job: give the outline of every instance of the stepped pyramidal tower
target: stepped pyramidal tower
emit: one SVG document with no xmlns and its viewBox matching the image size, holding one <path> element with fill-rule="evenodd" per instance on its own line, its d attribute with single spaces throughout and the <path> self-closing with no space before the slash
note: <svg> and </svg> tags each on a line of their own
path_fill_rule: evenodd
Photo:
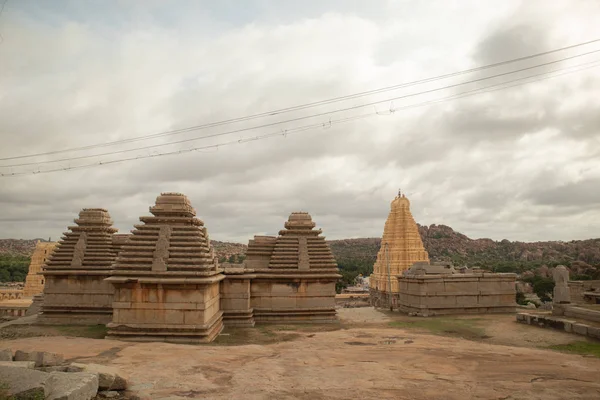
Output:
<svg viewBox="0 0 600 400">
<path fill-rule="evenodd" d="M 141 341 L 162 341 L 178 343 L 191 343 L 210 342 L 220 333 L 223 327 L 220 305 L 220 281 L 224 279 L 203 222 L 196 217 L 196 212 L 185 195 L 177 193 L 162 193 L 150 209 L 152 216 L 139 217 L 142 224 L 136 226 L 121 248 L 112 276 L 106 280 L 115 286 L 112 322 L 108 324 L 109 331 L 107 338 Z"/>
<path fill-rule="evenodd" d="M 108 277 L 117 254 L 112 242 L 113 233 L 117 231 L 107 210 L 99 208 L 88 208 L 82 210 L 74 221 L 77 225 L 68 227 L 69 231 L 65 233 L 43 268 L 43 275 L 45 280 L 42 313 L 38 319 L 39 323 L 52 324 L 104 324 L 110 321 L 112 313 L 112 300 L 114 291 L 113 286 L 103 280 Z"/>
<path fill-rule="evenodd" d="M 246 266 L 253 269 L 255 276 L 251 284 L 252 305 L 254 312 L 254 317 L 257 322 L 283 322 L 287 321 L 304 322 L 330 322 L 336 320 L 335 303 L 335 283 L 340 277 L 335 259 L 320 229 L 315 229 L 315 224 L 307 212 L 293 212 L 285 224 L 285 229 L 280 231 L 278 237 L 257 236 L 249 242 L 246 261 Z"/>
<path fill-rule="evenodd" d="M 58 243 L 56 242 L 46 242 L 38 241 L 32 255 L 24 288 L 24 297 L 31 297 L 43 293 L 44 285 L 44 277 L 40 274 L 42 271 L 43 264 L 44 266 Z"/>
<path fill-rule="evenodd" d="M 391 210 L 386 221 L 380 248 L 374 266 L 374 270 L 369 279 L 371 290 L 388 293 L 398 293 L 398 281 L 396 277 L 416 263 L 423 262 L 429 263 L 429 258 L 421 239 L 417 225 L 410 211 L 410 202 L 404 195 L 399 193 L 391 203 Z"/>
</svg>

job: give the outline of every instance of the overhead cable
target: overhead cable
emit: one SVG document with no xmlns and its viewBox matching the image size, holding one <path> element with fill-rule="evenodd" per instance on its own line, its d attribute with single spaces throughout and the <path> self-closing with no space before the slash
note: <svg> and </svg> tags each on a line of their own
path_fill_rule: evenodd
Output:
<svg viewBox="0 0 600 400">
<path fill-rule="evenodd" d="M 175 135 L 185 133 L 192 131 L 205 129 L 264 117 L 268 117 L 290 112 L 362 97 L 394 90 L 462 75 L 500 66 L 527 60 L 595 43 L 600 42 L 600 38 L 576 44 L 513 59 L 446 74 L 409 82 L 356 93 L 279 109 L 246 116 L 228 119 L 179 129 L 163 131 L 153 134 L 140 136 L 108 142 L 39 153 L 0 158 L 1 161 L 49 155 L 75 151 L 87 150 L 100 147 L 104 147 L 133 142 L 153 139 L 165 136 Z"/>
</svg>

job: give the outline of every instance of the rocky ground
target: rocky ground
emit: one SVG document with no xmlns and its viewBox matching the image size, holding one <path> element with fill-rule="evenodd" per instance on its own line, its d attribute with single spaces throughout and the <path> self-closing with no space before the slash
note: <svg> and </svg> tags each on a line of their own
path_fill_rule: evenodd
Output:
<svg viewBox="0 0 600 400">
<path fill-rule="evenodd" d="M 376 311 L 371 308 L 339 309 L 341 324 L 334 326 L 272 326 L 225 331 L 212 345 L 193 346 L 158 343 L 129 343 L 89 338 L 62 336 L 21 338 L 20 332 L 33 336 L 37 328 L 26 324 L 5 326 L 0 332 L 11 330 L 13 339 L 0 339 L 0 348 L 8 347 L 28 351 L 41 350 L 59 353 L 76 362 L 91 362 L 119 367 L 130 383 L 130 389 L 143 399 L 312 399 L 600 399 L 600 358 L 564 353 L 548 349 L 551 345 L 562 345 L 583 339 L 561 332 L 541 329 L 515 323 L 513 315 L 449 318 L 414 318 Z M 64 326 L 56 329 L 40 328 L 43 335 L 65 335 Z M 86 331 L 69 331 L 80 336 Z"/>
</svg>

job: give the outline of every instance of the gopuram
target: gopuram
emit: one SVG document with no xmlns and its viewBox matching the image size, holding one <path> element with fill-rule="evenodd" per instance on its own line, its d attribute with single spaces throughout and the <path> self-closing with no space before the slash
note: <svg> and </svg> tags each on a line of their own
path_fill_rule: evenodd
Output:
<svg viewBox="0 0 600 400">
<path fill-rule="evenodd" d="M 193 343 L 210 342 L 220 333 L 223 327 L 220 305 L 220 283 L 225 277 L 220 269 L 203 222 L 198 218 L 187 197 L 178 193 L 162 193 L 156 200 L 156 204 L 150 208 L 151 216 L 140 217 L 141 224 L 136 226 L 123 246 L 114 266 L 113 275 L 105 280 L 115 286 L 112 322 L 107 325 L 109 329 L 107 338 L 123 340 L 146 341 L 163 341 L 177 343 Z"/>
<path fill-rule="evenodd" d="M 410 212 L 410 201 L 400 193 L 391 203 L 391 211 L 386 222 L 381 245 L 370 281 L 370 303 L 377 307 L 395 309 L 412 315 L 427 316 L 450 314 L 481 313 L 495 313 L 514 312 L 516 308 L 515 296 L 516 292 L 515 284 L 516 274 L 489 273 L 474 269 L 462 268 L 457 270 L 448 262 L 430 264 L 428 256 L 420 236 L 417 225 Z"/>
<path fill-rule="evenodd" d="M 265 323 L 290 322 L 336 322 L 335 299 L 335 283 L 341 277 L 338 273 L 337 264 L 320 230 L 315 230 L 315 224 L 307 212 L 293 212 L 285 224 L 285 229 L 280 231 L 278 237 L 257 236 L 249 242 L 245 267 L 252 269 L 255 276 L 251 282 L 251 302 L 255 321 Z"/>
<path fill-rule="evenodd" d="M 399 290 L 398 282 L 396 276 L 409 269 L 414 263 L 421 262 L 429 263 L 429 258 L 421 239 L 417 225 L 410 211 L 410 202 L 400 191 L 391 204 L 391 210 L 386 220 L 380 249 L 369 281 L 372 304 L 379 307 L 393 306 L 392 302 Z"/>
<path fill-rule="evenodd" d="M 112 285 L 103 280 L 109 276 L 116 256 L 112 241 L 112 234 L 117 231 L 112 225 L 113 223 L 107 210 L 99 208 L 88 208 L 82 210 L 74 221 L 77 225 L 68 227 L 69 231 L 65 233 L 41 272 L 45 280 L 42 310 L 37 322 L 44 324 L 104 324 L 110 321 L 112 313 L 112 303 L 114 290 Z"/>
<path fill-rule="evenodd" d="M 42 267 L 50 256 L 58 243 L 54 242 L 44 242 L 38 241 L 32 255 L 24 288 L 24 297 L 29 298 L 42 293 L 44 288 L 44 277 L 41 275 Z"/>
</svg>

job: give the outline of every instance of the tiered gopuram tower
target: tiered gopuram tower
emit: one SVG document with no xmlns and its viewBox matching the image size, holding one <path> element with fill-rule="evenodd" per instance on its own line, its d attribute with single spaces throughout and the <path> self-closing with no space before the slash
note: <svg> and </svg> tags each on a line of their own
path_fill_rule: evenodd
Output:
<svg viewBox="0 0 600 400">
<path fill-rule="evenodd" d="M 50 256 L 58 243 L 56 242 L 44 242 L 38 241 L 32 255 L 24 288 L 24 297 L 31 297 L 43 293 L 44 285 L 44 277 L 40 274 L 42 271 L 42 267 Z"/>
<path fill-rule="evenodd" d="M 110 321 L 112 313 L 112 302 L 114 290 L 111 284 L 104 281 L 109 275 L 116 256 L 112 242 L 113 233 L 117 231 L 107 210 L 99 208 L 88 208 L 81 211 L 78 219 L 73 220 L 77 226 L 70 226 L 58 244 L 52 255 L 43 268 L 43 275 L 45 280 L 42 313 L 38 319 L 39 323 L 54 324 L 104 324 Z"/>
<path fill-rule="evenodd" d="M 391 210 L 386 221 L 380 248 L 369 283 L 372 292 L 398 293 L 398 281 L 396 277 L 409 268 L 416 262 L 429 262 L 428 254 L 425 250 L 415 221 L 410 211 L 410 202 L 405 196 L 399 193 L 391 203 Z"/>
<path fill-rule="evenodd" d="M 203 222 L 198 218 L 187 197 L 178 193 L 162 193 L 150 209 L 153 216 L 140 217 L 141 225 L 137 225 L 122 247 L 112 275 L 107 281 L 115 286 L 114 310 L 112 322 L 108 324 L 109 331 L 107 337 L 121 340 L 162 341 L 181 343 L 210 342 L 220 333 L 223 327 L 220 305 L 220 281 L 224 279 Z"/>
<path fill-rule="evenodd" d="M 285 229 L 280 231 L 278 238 L 259 236 L 250 241 L 247 254 L 246 265 L 253 268 L 256 277 L 251 281 L 251 295 L 254 317 L 257 322 L 281 322 L 285 321 L 308 322 L 327 322 L 336 320 L 335 305 L 335 283 L 339 277 L 337 264 L 324 237 L 319 235 L 323 232 L 314 228 L 315 224 L 307 212 L 293 212 L 285 224 Z"/>
</svg>

